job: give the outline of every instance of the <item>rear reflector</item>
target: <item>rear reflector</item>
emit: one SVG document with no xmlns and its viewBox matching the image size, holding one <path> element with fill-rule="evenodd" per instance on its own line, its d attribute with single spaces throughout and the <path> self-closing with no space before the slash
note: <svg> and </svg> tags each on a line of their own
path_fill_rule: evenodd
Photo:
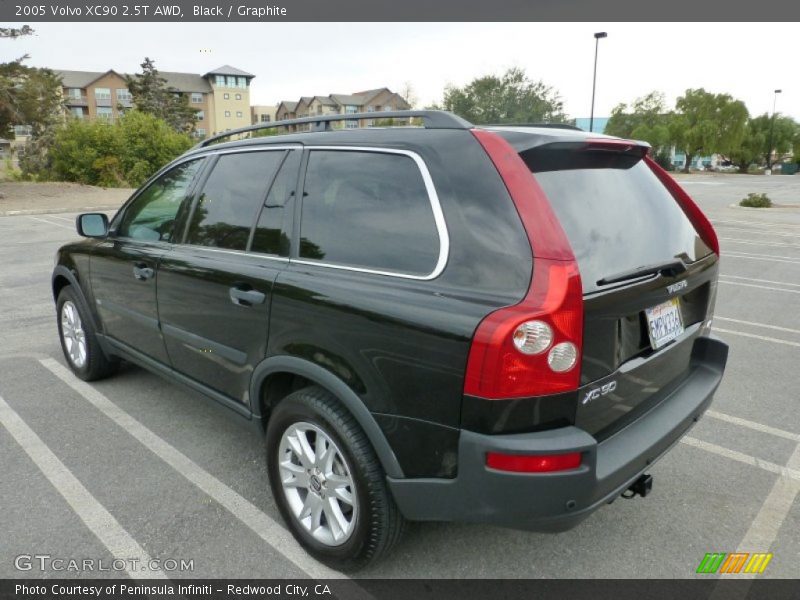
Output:
<svg viewBox="0 0 800 600">
<path fill-rule="evenodd" d="M 703 241 L 716 255 L 720 256 L 720 248 L 717 235 L 711 223 L 699 207 L 683 189 L 667 172 L 647 155 L 645 161 L 653 172 L 672 195 Z"/>
<path fill-rule="evenodd" d="M 572 453 L 549 455 L 530 455 L 508 454 L 489 452 L 486 456 L 486 466 L 492 469 L 503 471 L 525 473 L 538 473 L 571 470 L 579 468 L 581 462 L 581 453 L 577 452 Z"/>
</svg>

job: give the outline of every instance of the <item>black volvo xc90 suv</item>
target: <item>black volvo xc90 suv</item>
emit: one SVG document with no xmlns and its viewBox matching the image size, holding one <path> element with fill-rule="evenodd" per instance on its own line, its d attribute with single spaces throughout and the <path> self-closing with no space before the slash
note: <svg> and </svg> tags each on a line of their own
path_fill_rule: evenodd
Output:
<svg viewBox="0 0 800 600">
<path fill-rule="evenodd" d="M 725 368 L 728 347 L 710 334 L 717 285 L 719 245 L 712 226 L 688 195 L 648 157 L 646 144 L 552 126 L 474 126 L 450 113 L 420 110 L 381 116 L 421 119 L 425 126 L 329 130 L 333 116 L 276 123 L 272 127 L 307 126 L 313 131 L 222 142 L 242 130 L 211 138 L 168 165 L 137 191 L 109 223 L 104 214 L 81 214 L 76 227 L 87 240 L 61 247 L 52 280 L 62 347 L 73 372 L 86 381 L 108 376 L 122 359 L 141 365 L 222 403 L 264 431 L 270 486 L 292 533 L 313 556 L 339 569 L 354 570 L 386 553 L 400 536 L 405 520 L 454 520 L 550 531 L 567 529 L 629 489 L 645 496 L 652 480 L 644 472 L 699 419 L 711 401 Z"/>
</svg>

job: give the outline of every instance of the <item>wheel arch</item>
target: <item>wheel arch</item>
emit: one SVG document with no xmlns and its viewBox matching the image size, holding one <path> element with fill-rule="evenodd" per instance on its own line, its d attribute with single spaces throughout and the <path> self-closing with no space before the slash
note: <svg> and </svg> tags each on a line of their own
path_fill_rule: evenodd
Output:
<svg viewBox="0 0 800 600">
<path fill-rule="evenodd" d="M 269 416 L 269 408 L 292 391 L 292 384 L 298 380 L 321 387 L 337 398 L 353 416 L 359 424 L 372 445 L 387 476 L 394 478 L 403 478 L 404 474 L 395 454 L 377 422 L 358 395 L 342 380 L 320 366 L 303 359 L 291 356 L 274 356 L 264 360 L 255 369 L 251 380 L 250 391 L 253 415 L 260 420 L 265 429 Z"/>
</svg>

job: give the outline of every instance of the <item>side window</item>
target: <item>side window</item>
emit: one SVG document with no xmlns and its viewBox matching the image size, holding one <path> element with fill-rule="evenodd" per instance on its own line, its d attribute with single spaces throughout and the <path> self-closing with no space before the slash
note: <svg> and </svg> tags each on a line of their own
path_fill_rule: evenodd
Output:
<svg viewBox="0 0 800 600">
<path fill-rule="evenodd" d="M 404 155 L 374 152 L 316 150 L 311 152 L 308 163 L 302 208 L 300 250 L 300 258 L 356 267 L 426 276 L 434 270 L 438 258 L 440 242 L 429 197 L 419 169 L 413 159 Z"/>
<path fill-rule="evenodd" d="M 187 243 L 191 244 L 236 250 L 245 250 L 257 214 L 265 198 L 270 179 L 284 157 L 285 151 L 261 151 L 221 155 L 205 184 L 192 214 L 188 231 Z"/>
<path fill-rule="evenodd" d="M 258 221 L 251 249 L 256 252 L 284 256 L 288 256 L 290 242 L 286 233 L 290 222 L 293 205 L 290 201 L 295 194 L 300 156 L 300 151 L 291 151 L 288 155 L 268 194 Z"/>
<path fill-rule="evenodd" d="M 199 159 L 184 163 L 170 170 L 148 186 L 133 202 L 126 210 L 118 229 L 118 236 L 139 240 L 154 241 L 170 241 L 177 213 L 188 192 L 192 181 L 204 160 Z"/>
</svg>

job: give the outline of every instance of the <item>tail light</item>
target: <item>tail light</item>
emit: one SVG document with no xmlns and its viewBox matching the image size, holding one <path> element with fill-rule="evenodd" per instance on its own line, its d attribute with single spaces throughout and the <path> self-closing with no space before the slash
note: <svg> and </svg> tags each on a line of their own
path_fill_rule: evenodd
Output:
<svg viewBox="0 0 800 600">
<path fill-rule="evenodd" d="M 533 275 L 526 297 L 518 304 L 500 309 L 486 316 L 476 330 L 469 353 L 464 390 L 465 394 L 491 399 L 545 395 L 576 390 L 579 384 L 583 328 L 583 292 L 577 264 L 567 238 L 544 193 L 527 166 L 510 144 L 497 134 L 476 128 L 473 133 L 493 162 L 511 195 L 531 243 L 533 258 Z"/>
<path fill-rule="evenodd" d="M 703 241 L 715 254 L 720 255 L 720 247 L 716 233 L 711 223 L 699 207 L 692 199 L 667 172 L 648 156 L 644 158 L 650 168 L 675 199 Z"/>
</svg>

